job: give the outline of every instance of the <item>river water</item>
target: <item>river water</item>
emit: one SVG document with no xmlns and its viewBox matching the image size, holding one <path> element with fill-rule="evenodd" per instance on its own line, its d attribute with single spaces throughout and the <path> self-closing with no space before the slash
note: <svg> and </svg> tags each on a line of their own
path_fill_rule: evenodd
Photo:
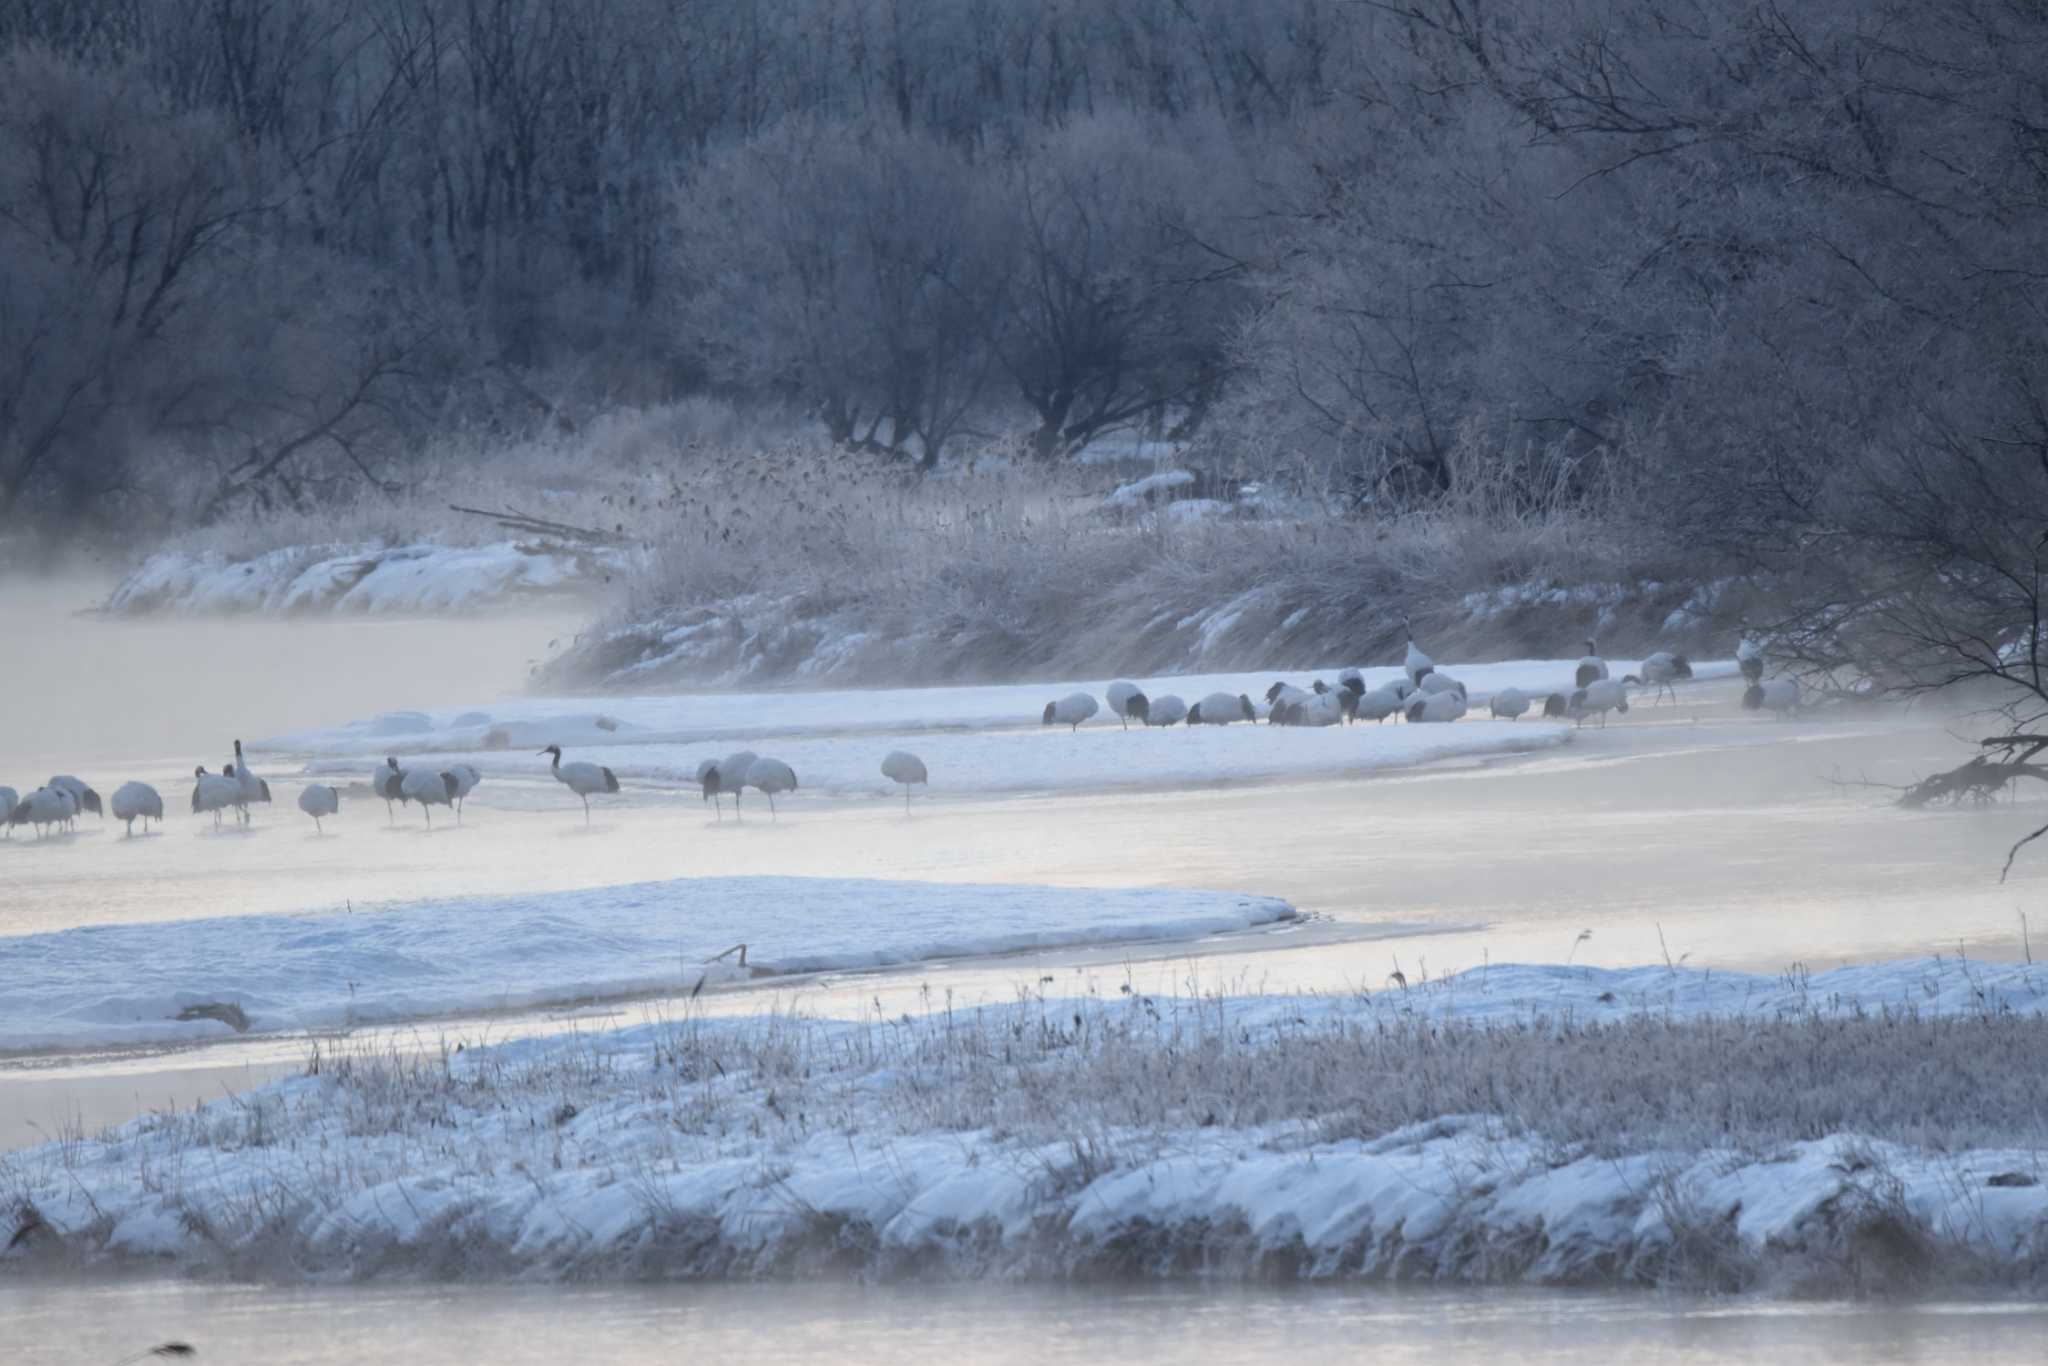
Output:
<svg viewBox="0 0 2048 1366">
<path fill-rule="evenodd" d="M 1974 1363 L 2036 1359 L 2048 1334 L 2048 1307 L 2011 1304 L 1861 1305 L 1698 1300 L 1641 1294 L 1446 1290 L 1401 1287 L 1069 1286 L 873 1286 L 834 1284 L 529 1288 L 431 1286 L 281 1289 L 150 1281 L 87 1288 L 60 1284 L 0 1285 L 0 1334 L 14 1363 L 112 1362 L 166 1340 L 187 1341 L 205 1362 L 270 1366 L 381 1362 L 606 1363 L 850 1361 L 1067 1364 L 1166 1360 L 1204 1366 L 1281 1361 L 1466 1362 L 1795 1363 Z"/>
</svg>

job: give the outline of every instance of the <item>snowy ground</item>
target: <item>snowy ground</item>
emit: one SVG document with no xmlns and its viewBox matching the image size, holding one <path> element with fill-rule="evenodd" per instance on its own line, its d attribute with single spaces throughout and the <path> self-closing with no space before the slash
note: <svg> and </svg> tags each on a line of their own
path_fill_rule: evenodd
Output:
<svg viewBox="0 0 2048 1366">
<path fill-rule="evenodd" d="M 1922 959 L 1771 979 L 1694 971 L 1500 967 L 1348 997 L 1047 997 L 913 1018 L 696 1020 L 419 1056 L 319 1054 L 305 1075 L 185 1114 L 151 1116 L 97 1140 L 75 1137 L 0 1158 L 0 1202 L 16 1225 L 0 1265 L 159 1265 L 261 1276 L 616 1277 L 854 1273 L 939 1276 L 1124 1274 L 1619 1282 L 1750 1290 L 1879 1294 L 2040 1284 L 2048 1253 L 2048 1205 L 2036 1090 L 2048 970 Z"/>
<path fill-rule="evenodd" d="M 304 771 L 328 778 L 363 777 L 388 754 L 406 766 L 472 762 L 492 781 L 545 777 L 534 751 L 547 744 L 563 744 L 570 757 L 608 766 L 624 781 L 691 786 L 699 762 L 743 745 L 791 764 L 803 785 L 797 797 L 870 797 L 892 789 L 879 770 L 881 755 L 905 742 L 927 762 L 932 794 L 985 795 L 1337 777 L 1443 761 L 1528 752 L 1567 743 L 1568 727 L 1529 718 L 1497 723 L 1484 715 L 1484 698 L 1510 684 L 1541 693 L 1568 686 L 1575 661 L 1512 661 L 1448 670 L 1469 683 L 1478 715 L 1468 724 L 1411 727 L 1396 721 L 1312 730 L 1261 726 L 1125 728 L 1104 709 L 1076 733 L 1039 722 L 1045 702 L 1079 689 L 1101 696 L 1106 681 L 1042 685 L 771 694 L 709 694 L 615 699 L 595 711 L 568 699 L 531 699 L 482 707 L 391 713 L 339 726 L 273 736 L 256 744 L 258 753 L 313 757 Z M 1294 673 L 1225 674 L 1137 680 L 1152 695 L 1174 692 L 1190 703 L 1214 691 L 1249 695 L 1262 713 L 1264 692 L 1276 678 L 1336 678 L 1335 669 Z M 1733 674 L 1733 663 L 1700 665 L 1702 680 Z M 1370 685 L 1398 674 L 1398 669 L 1367 670 Z M 1636 661 L 1613 661 L 1616 674 Z"/>
<path fill-rule="evenodd" d="M 813 878 L 742 877 L 689 879 L 514 897 L 482 897 L 310 914 L 241 916 L 192 921 L 98 926 L 0 939 L 0 1051 L 222 1038 L 230 1029 L 215 1019 L 176 1020 L 184 1008 L 217 1001 L 238 1005 L 252 1030 L 305 1029 L 677 990 L 767 974 L 874 967 L 1031 948 L 1196 937 L 1289 919 L 1294 910 L 1274 899 L 1182 890 L 1083 890 Z M 742 942 L 749 947 L 744 970 L 736 957 L 707 961 Z"/>
<path fill-rule="evenodd" d="M 814 735 L 869 734 L 1039 726 L 1045 704 L 1075 691 L 1090 692 L 1100 701 L 1111 679 L 1013 685 L 798 692 L 700 693 L 608 697 L 595 707 L 577 698 L 539 698 L 400 712 L 273 736 L 254 744 L 258 751 L 382 757 L 396 743 L 418 752 L 480 749 L 494 728 L 502 733 L 504 746 L 665 744 Z M 1467 684 L 1473 709 L 1483 715 L 1487 698 L 1509 685 L 1538 696 L 1570 688 L 1577 660 L 1517 660 L 1443 666 L 1443 672 Z M 1191 705 L 1212 691 L 1248 695 L 1263 716 L 1265 693 L 1276 680 L 1305 686 L 1318 677 L 1334 685 L 1341 665 L 1315 668 L 1132 679 L 1150 695 L 1176 694 Z M 1733 660 L 1695 663 L 1696 681 L 1729 677 L 1737 673 Z M 1397 666 L 1361 669 L 1369 688 L 1402 676 Z M 1083 729 L 1121 728 L 1105 706 Z M 1639 667 L 1638 660 L 1610 659 L 1610 671 L 1617 679 Z"/>
<path fill-rule="evenodd" d="M 247 613 L 289 615 L 316 612 L 414 614 L 468 610 L 512 600 L 527 600 L 581 590 L 623 566 L 617 553 L 588 548 L 509 542 L 472 546 L 355 544 L 287 547 L 244 560 L 232 560 L 218 553 L 161 552 L 148 558 L 116 587 L 105 607 L 114 615 Z"/>
</svg>

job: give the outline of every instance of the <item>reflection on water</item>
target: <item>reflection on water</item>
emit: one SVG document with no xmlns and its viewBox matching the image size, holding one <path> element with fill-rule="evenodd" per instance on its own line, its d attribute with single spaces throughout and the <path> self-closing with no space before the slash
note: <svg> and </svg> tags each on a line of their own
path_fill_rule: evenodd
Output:
<svg viewBox="0 0 2048 1366">
<path fill-rule="evenodd" d="M 494 1362 L 509 1366 L 570 1362 L 1031 1362 L 1178 1361 L 1200 1366 L 1279 1361 L 1457 1362 L 1974 1362 L 2033 1358 L 2048 1330 L 2048 1307 L 1987 1304 L 1896 1306 L 1708 1302 L 1638 1294 L 1446 1290 L 1402 1287 L 1032 1286 L 685 1285 L 617 1288 L 343 1288 L 287 1290 L 151 1282 L 92 1288 L 0 1282 L 0 1337 L 16 1362 L 113 1362 L 162 1340 L 187 1340 L 208 1363 Z"/>
</svg>

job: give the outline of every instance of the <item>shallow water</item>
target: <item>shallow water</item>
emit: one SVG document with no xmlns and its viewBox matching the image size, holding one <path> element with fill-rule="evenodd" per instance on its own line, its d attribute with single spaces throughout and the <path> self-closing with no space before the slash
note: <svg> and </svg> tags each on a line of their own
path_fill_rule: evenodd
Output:
<svg viewBox="0 0 2048 1366">
<path fill-rule="evenodd" d="M 1867 1305 L 1696 1300 L 1648 1294 L 1485 1292 L 1400 1287 L 1060 1286 L 870 1286 L 831 1284 L 561 1288 L 460 1287 L 279 1289 L 150 1282 L 90 1286 L 0 1283 L 0 1336 L 15 1363 L 114 1362 L 164 1340 L 188 1341 L 208 1363 L 320 1363 L 486 1361 L 503 1363 L 729 1361 L 1038 1363 L 1169 1360 L 1200 1364 L 1367 1359 L 1382 1363 L 1628 1361 L 1678 1364 L 1717 1361 L 1936 1363 L 2032 1359 L 2048 1331 L 2048 1307 L 2004 1304 Z"/>
</svg>

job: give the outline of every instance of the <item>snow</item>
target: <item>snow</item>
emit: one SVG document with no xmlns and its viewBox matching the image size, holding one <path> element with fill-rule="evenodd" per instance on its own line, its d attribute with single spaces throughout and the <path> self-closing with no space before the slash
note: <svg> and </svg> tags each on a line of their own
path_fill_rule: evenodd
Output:
<svg viewBox="0 0 2048 1366">
<path fill-rule="evenodd" d="M 499 601 L 564 593 L 623 564 L 616 552 L 508 541 L 476 546 L 358 544 L 286 547 L 241 560 L 213 552 L 161 552 L 151 556 L 116 587 L 105 608 L 116 616 L 162 612 L 190 614 L 255 613 L 285 615 L 319 611 L 363 613 L 427 613 L 471 608 Z"/>
<path fill-rule="evenodd" d="M 1078 690 L 1102 696 L 1112 678 L 1057 682 L 928 688 L 668 694 L 607 697 L 600 713 L 578 699 L 541 697 L 455 705 L 428 712 L 396 713 L 280 735 L 255 742 L 253 749 L 275 753 L 382 758 L 390 735 L 403 734 L 421 751 L 471 751 L 484 748 L 493 729 L 502 732 L 491 748 L 538 748 L 544 744 L 666 745 L 830 735 L 907 734 L 1007 727 L 1038 728 L 1045 703 Z M 1475 711 L 1498 689 L 1514 685 L 1537 697 L 1572 687 L 1576 658 L 1439 665 L 1441 671 L 1466 683 Z M 1304 685 L 1318 677 L 1334 685 L 1342 664 L 1318 667 L 1131 678 L 1151 696 L 1171 692 L 1191 701 L 1214 691 L 1249 695 L 1263 711 L 1263 695 L 1274 681 L 1283 679 Z M 1737 670 L 1733 661 L 1695 661 L 1695 681 L 1734 676 Z M 1404 676 L 1398 665 L 1361 669 L 1368 689 Z M 1119 722 L 1105 711 L 1081 730 L 1119 730 Z M 1616 678 L 1639 668 L 1640 660 L 1614 658 L 1608 662 Z"/>
<path fill-rule="evenodd" d="M 1921 959 L 1777 979 L 1665 969 L 1494 968 L 1423 987 L 1347 997 L 1053 998 L 896 1020 L 698 1020 L 479 1048 L 416 1061 L 327 1053 L 320 1070 L 191 1112 L 147 1117 L 111 1134 L 0 1156 L 0 1185 L 25 1229 L 0 1261 L 307 1275 L 563 1278 L 813 1274 L 829 1268 L 881 1275 L 1171 1275 L 1719 1285 L 1798 1292 L 2038 1284 L 2048 1245 L 2048 1187 L 2037 1148 L 1988 1146 L 1941 1152 L 1842 1131 L 1782 1141 L 1716 1137 L 1623 1152 L 1552 1140 L 1493 1114 L 1456 1113 L 1347 1136 L 1287 1113 L 1233 1123 L 1198 1120 L 1211 1096 L 1186 1095 L 1187 1122 L 1120 1122 L 1121 1098 L 1086 1088 L 1172 1076 L 1181 1054 L 1245 1065 L 1323 1040 L 1369 1042 L 1402 1010 L 1486 1009 L 1503 1029 L 1540 1037 L 1580 1009 L 1620 1007 L 1651 1028 L 1672 1028 L 1703 1011 L 1777 1012 L 1802 1002 L 1808 1028 L 1900 1031 L 1907 1018 L 1861 1013 L 1910 1003 L 1917 1018 L 2039 1016 L 2048 970 Z"/>
<path fill-rule="evenodd" d="M 329 912 L 94 926 L 0 939 L 0 1049 L 18 1050 L 219 1038 L 228 1027 L 212 1020 L 175 1021 L 180 1009 L 208 1002 L 236 1002 L 258 1031 L 330 1026 L 671 990 L 748 976 L 732 959 L 707 968 L 705 961 L 744 941 L 753 975 L 884 966 L 943 957 L 1105 942 L 1189 938 L 1292 918 L 1285 902 L 1236 894 L 1155 889 L 1093 890 L 828 879 L 749 877 L 677 880 L 514 897 L 478 897 Z"/>
<path fill-rule="evenodd" d="M 991 796 L 1113 788 L 1164 789 L 1210 783 L 1340 778 L 1452 760 L 1478 759 L 1557 748 L 1569 742 L 1572 732 L 1564 725 L 1524 720 L 1519 723 L 1411 726 L 1399 724 L 1314 730 L 1247 725 L 1118 729 L 1086 724 L 1075 734 L 1065 726 L 989 732 L 934 732 L 917 737 L 913 749 L 927 764 L 931 796 Z M 540 743 L 562 742 L 570 758 L 608 766 L 624 782 L 686 787 L 689 800 L 697 801 L 697 763 L 719 757 L 738 741 L 703 740 L 692 744 L 619 742 L 624 732 L 608 734 L 576 716 L 550 724 L 507 727 L 523 751 L 498 762 L 465 750 L 418 749 L 417 742 L 393 745 L 403 766 L 444 767 L 456 762 L 474 762 L 489 782 L 546 777 L 547 761 L 533 753 Z M 802 784 L 792 800 L 856 799 L 897 791 L 880 770 L 881 759 L 894 745 L 871 735 L 746 739 L 747 746 L 791 764 Z M 323 780 L 367 774 L 373 759 L 316 757 L 306 769 Z"/>
<path fill-rule="evenodd" d="M 1176 497 L 1176 490 L 1192 488 L 1197 482 L 1197 477 L 1193 472 L 1182 469 L 1168 469 L 1121 485 L 1103 498 L 1103 506 L 1108 509 L 1125 511 L 1146 508 L 1159 501 Z"/>
</svg>

